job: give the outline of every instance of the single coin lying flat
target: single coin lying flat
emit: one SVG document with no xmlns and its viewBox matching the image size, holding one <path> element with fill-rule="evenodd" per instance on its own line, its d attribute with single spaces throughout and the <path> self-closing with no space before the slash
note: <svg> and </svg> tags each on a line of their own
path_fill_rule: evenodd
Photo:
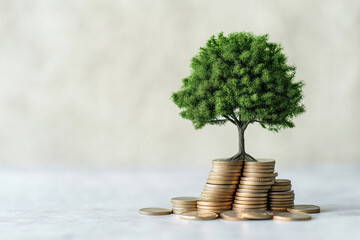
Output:
<svg viewBox="0 0 360 240">
<path fill-rule="evenodd" d="M 261 220 L 272 219 L 273 217 L 273 213 L 271 211 L 263 210 L 250 210 L 250 209 L 242 212 L 243 219 L 244 218 L 254 220 Z"/>
<path fill-rule="evenodd" d="M 180 203 L 184 204 L 188 203 L 190 204 L 198 201 L 199 200 L 201 199 L 197 197 L 173 197 L 175 198 L 171 198 L 171 202 L 174 203 Z"/>
<path fill-rule="evenodd" d="M 309 220 L 311 219 L 311 215 L 304 213 L 298 213 L 284 212 L 280 212 L 278 213 L 274 213 L 273 219 L 275 220 L 288 221 L 298 221 Z"/>
<path fill-rule="evenodd" d="M 246 160 L 245 165 L 275 165 L 275 160 L 273 159 L 257 159 L 257 161 L 247 161 Z"/>
<path fill-rule="evenodd" d="M 206 211 L 194 211 L 190 212 L 182 213 L 180 216 L 181 219 L 192 220 L 212 220 L 217 218 L 218 216 L 218 214 L 214 212 Z"/>
<path fill-rule="evenodd" d="M 289 212 L 296 213 L 319 213 L 320 211 L 320 207 L 315 205 L 295 205 L 287 209 Z"/>
<path fill-rule="evenodd" d="M 229 211 L 224 211 L 220 213 L 221 218 L 226 219 L 224 220 L 238 221 L 243 220 L 247 220 L 245 219 L 244 219 L 241 212 L 240 211 L 228 210 Z"/>
<path fill-rule="evenodd" d="M 172 209 L 164 208 L 154 207 L 150 207 L 152 208 L 143 208 L 139 210 L 139 213 L 143 215 L 167 215 L 172 213 Z"/>
</svg>

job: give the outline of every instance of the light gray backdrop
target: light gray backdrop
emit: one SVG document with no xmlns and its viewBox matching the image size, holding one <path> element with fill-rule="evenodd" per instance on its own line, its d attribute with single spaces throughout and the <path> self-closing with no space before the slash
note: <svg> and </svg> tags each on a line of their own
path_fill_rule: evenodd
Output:
<svg viewBox="0 0 360 240">
<path fill-rule="evenodd" d="M 180 119 L 178 107 L 170 101 L 171 93 L 181 87 L 181 79 L 189 74 L 190 60 L 211 35 L 219 32 L 250 31 L 256 34 L 269 33 L 271 41 L 282 42 L 290 62 L 298 65 L 297 78 L 306 81 L 304 102 L 308 111 L 295 120 L 296 128 L 276 133 L 269 132 L 256 125 L 249 127 L 246 133 L 246 148 L 254 157 L 272 157 L 284 163 L 319 161 L 360 161 L 360 126 L 359 121 L 360 83 L 359 79 L 360 1 L 285 1 L 226 1 L 195 0 L 169 1 L 162 0 L 74 1 L 30 1 L 0 0 L 0 163 L 20 165 L 43 163 L 103 165 L 179 163 L 184 164 L 203 164 L 214 158 L 233 155 L 237 149 L 237 133 L 234 126 L 210 127 L 195 132 L 190 121 Z"/>
</svg>

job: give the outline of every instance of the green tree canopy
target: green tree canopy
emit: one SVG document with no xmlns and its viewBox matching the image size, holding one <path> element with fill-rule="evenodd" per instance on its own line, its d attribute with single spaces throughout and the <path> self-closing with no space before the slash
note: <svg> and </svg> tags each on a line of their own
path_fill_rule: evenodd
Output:
<svg viewBox="0 0 360 240">
<path fill-rule="evenodd" d="M 283 128 L 294 128 L 293 118 L 306 110 L 301 103 L 303 97 L 302 88 L 304 84 L 302 81 L 294 82 L 296 67 L 288 64 L 287 59 L 280 44 L 268 41 L 268 35 L 257 36 L 251 33 L 241 32 L 239 33 L 232 33 L 227 36 L 221 33 L 216 36 L 212 36 L 191 61 L 191 75 L 183 79 L 183 84 L 180 90 L 172 94 L 173 102 L 182 110 L 180 114 L 183 118 L 191 120 L 196 130 L 200 129 L 207 124 L 215 124 L 222 125 L 229 121 L 237 126 L 243 133 L 248 125 L 257 122 L 264 128 L 275 132 Z"/>
</svg>

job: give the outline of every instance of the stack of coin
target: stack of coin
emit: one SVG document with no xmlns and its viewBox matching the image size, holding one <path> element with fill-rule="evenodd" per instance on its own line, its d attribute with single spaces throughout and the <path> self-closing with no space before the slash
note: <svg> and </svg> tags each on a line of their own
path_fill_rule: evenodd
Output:
<svg viewBox="0 0 360 240">
<path fill-rule="evenodd" d="M 233 206 L 233 210 L 244 210 L 250 209 L 267 210 L 267 206 L 268 192 L 271 187 L 274 183 L 274 180 L 278 173 L 274 173 L 275 161 L 268 159 L 260 159 L 255 162 L 244 162 L 244 166 L 243 173 L 240 180 L 235 196 Z"/>
<path fill-rule="evenodd" d="M 209 211 L 219 213 L 225 210 L 231 209 L 233 201 L 234 193 L 238 184 L 242 169 L 243 162 L 239 161 L 231 161 L 223 159 L 218 159 L 212 161 L 212 169 L 207 180 L 205 187 L 201 195 L 201 200 L 197 202 L 197 207 L 198 211 Z"/>
<path fill-rule="evenodd" d="M 175 197 L 171 199 L 171 202 L 173 206 L 173 213 L 176 214 L 180 214 L 197 210 L 197 201 L 200 200 L 199 198 L 195 197 Z"/>
<path fill-rule="evenodd" d="M 291 186 L 291 181 L 287 179 L 276 179 L 274 184 L 271 188 L 269 192 L 268 203 L 268 209 L 272 211 L 287 211 L 287 208 L 293 207 L 294 203 L 294 199 L 295 195 L 293 190 L 291 190 L 292 184 Z"/>
</svg>

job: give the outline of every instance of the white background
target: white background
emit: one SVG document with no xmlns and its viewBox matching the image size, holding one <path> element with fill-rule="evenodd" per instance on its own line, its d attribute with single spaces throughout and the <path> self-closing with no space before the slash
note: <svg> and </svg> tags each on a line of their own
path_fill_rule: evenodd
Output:
<svg viewBox="0 0 360 240">
<path fill-rule="evenodd" d="M 297 78 L 306 82 L 304 102 L 308 111 L 295 120 L 296 128 L 273 133 L 254 125 L 249 127 L 246 133 L 246 150 L 255 157 L 272 157 L 282 164 L 320 161 L 353 162 L 360 160 L 360 130 L 359 119 L 360 83 L 359 79 L 360 1 L 208 1 L 154 1 L 137 0 L 119 1 L 25 1 L 1 0 L 0 5 L 0 162 L 12 165 L 51 164 L 72 164 L 102 166 L 116 166 L 146 164 L 158 165 L 166 163 L 208 165 L 211 159 L 230 156 L 237 151 L 237 129 L 230 124 L 224 127 L 211 126 L 198 131 L 194 130 L 190 121 L 180 119 L 178 107 L 170 101 L 171 92 L 179 90 L 181 79 L 188 76 L 190 60 L 211 35 L 219 32 L 250 31 L 256 34 L 269 33 L 271 41 L 282 42 L 290 63 L 297 65 Z"/>
</svg>

